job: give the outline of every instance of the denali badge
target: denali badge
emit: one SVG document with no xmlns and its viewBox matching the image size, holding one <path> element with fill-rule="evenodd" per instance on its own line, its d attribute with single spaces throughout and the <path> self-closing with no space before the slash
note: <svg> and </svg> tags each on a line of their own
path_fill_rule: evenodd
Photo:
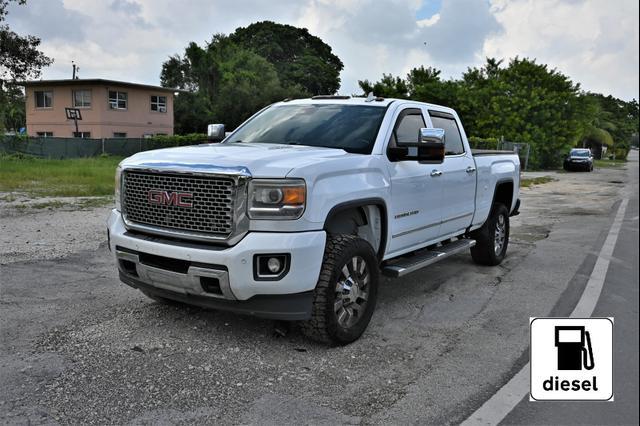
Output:
<svg viewBox="0 0 640 426">
<path fill-rule="evenodd" d="M 170 192 L 167 191 L 155 190 L 149 190 L 148 193 L 148 202 L 151 204 L 184 207 L 193 207 L 193 203 L 189 200 L 194 196 L 190 193 Z"/>
</svg>

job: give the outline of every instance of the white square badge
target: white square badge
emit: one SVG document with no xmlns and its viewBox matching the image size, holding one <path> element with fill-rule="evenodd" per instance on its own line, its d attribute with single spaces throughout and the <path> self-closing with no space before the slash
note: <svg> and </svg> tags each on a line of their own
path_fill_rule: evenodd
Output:
<svg viewBox="0 0 640 426">
<path fill-rule="evenodd" d="M 613 401 L 613 318 L 530 318 L 531 345 L 530 356 L 531 378 L 530 399 L 535 401 L 552 400 L 592 400 Z"/>
</svg>

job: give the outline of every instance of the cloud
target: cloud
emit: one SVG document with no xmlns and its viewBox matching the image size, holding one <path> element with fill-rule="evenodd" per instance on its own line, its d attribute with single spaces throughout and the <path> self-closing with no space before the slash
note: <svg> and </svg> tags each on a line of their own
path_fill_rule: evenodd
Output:
<svg viewBox="0 0 640 426">
<path fill-rule="evenodd" d="M 437 62 L 452 64 L 472 64 L 478 59 L 483 47 L 485 39 L 494 34 L 500 34 L 502 27 L 490 11 L 488 3 L 483 0 L 475 1 L 453 1 L 445 2 L 439 14 L 439 19 L 432 25 L 424 27 L 421 32 L 427 44 L 427 50 L 433 58 L 437 58 Z"/>
<path fill-rule="evenodd" d="M 629 99 L 638 95 L 638 2 L 634 0 L 619 0 L 614 7 L 597 0 L 283 0 L 278 1 L 236 0 L 29 0 L 26 6 L 11 5 L 7 23 L 19 33 L 37 35 L 43 39 L 42 49 L 57 62 L 42 73 L 45 78 L 70 77 L 72 59 L 79 63 L 81 77 L 102 77 L 158 84 L 162 64 L 171 54 L 182 53 L 190 40 L 203 45 L 216 33 L 229 33 L 240 27 L 263 19 L 305 27 L 328 43 L 345 64 L 340 93 L 359 93 L 357 81 L 363 79 L 378 80 L 384 72 L 403 76 L 413 67 L 424 65 L 440 68 L 444 77 L 458 77 L 467 67 L 481 65 L 486 57 L 510 58 L 515 56 L 535 58 L 565 73 L 588 89 Z"/>
<path fill-rule="evenodd" d="M 62 0 L 50 0 L 46 1 L 37 1 L 31 2 L 27 5 L 20 5 L 16 3 L 10 3 L 8 8 L 9 16 L 8 20 L 13 30 L 19 33 L 27 33 L 36 35 L 44 40 L 64 40 L 70 43 L 76 41 L 80 41 L 86 36 L 86 32 L 88 17 L 85 15 L 76 11 L 65 8 Z"/>
<path fill-rule="evenodd" d="M 381 1 L 377 0 L 320 0 L 309 2 L 298 20 L 298 25 L 307 27 L 333 47 L 337 55 L 343 59 L 345 69 L 342 75 L 342 93 L 360 93 L 356 81 L 366 79 L 375 80 L 380 78 L 382 73 L 391 73 L 404 76 L 411 68 L 421 65 L 435 66 L 442 69 L 444 76 L 458 76 L 467 66 L 481 63 L 484 41 L 489 35 L 501 32 L 501 27 L 490 11 L 490 5 L 484 0 L 455 0 L 442 3 L 442 7 L 436 14 L 433 8 L 429 10 L 430 18 L 420 17 L 421 2 L 410 0 Z"/>
<path fill-rule="evenodd" d="M 639 3 L 635 0 L 629 1 L 616 1 L 615 5 L 598 0 L 574 1 L 570 2 L 559 0 L 513 1 L 493 0 L 492 12 L 505 31 L 486 38 L 483 52 L 486 56 L 509 58 L 515 56 L 537 58 L 538 62 L 546 63 L 581 83 L 583 89 L 609 94 L 625 99 L 638 98 L 639 37 L 638 26 Z"/>
</svg>

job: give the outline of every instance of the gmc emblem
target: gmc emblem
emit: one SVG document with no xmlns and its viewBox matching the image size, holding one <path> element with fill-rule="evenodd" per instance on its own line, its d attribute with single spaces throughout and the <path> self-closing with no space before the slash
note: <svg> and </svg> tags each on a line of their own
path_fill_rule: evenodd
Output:
<svg viewBox="0 0 640 426">
<path fill-rule="evenodd" d="M 190 193 L 170 192 L 166 191 L 156 190 L 149 190 L 148 193 L 148 202 L 151 204 L 164 205 L 168 206 L 187 207 L 189 208 L 193 207 L 193 203 L 189 200 L 194 196 Z"/>
</svg>

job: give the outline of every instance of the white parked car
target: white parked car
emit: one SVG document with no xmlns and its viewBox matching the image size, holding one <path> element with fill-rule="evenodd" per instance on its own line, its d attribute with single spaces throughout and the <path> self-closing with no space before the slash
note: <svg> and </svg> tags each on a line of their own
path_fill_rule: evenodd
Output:
<svg viewBox="0 0 640 426">
<path fill-rule="evenodd" d="M 121 281 L 157 300 L 169 300 L 274 319 L 301 321 L 301 329 L 312 339 L 339 344 L 349 343 L 362 335 L 370 320 L 377 300 L 380 272 L 397 278 L 469 248 L 476 263 L 497 266 L 506 255 L 509 238 L 509 217 L 519 211 L 519 158 L 512 152 L 472 151 L 456 111 L 442 106 L 404 100 L 321 96 L 309 99 L 279 102 L 258 112 L 219 143 L 142 152 L 124 160 L 117 169 L 116 207 L 108 218 L 109 245 L 116 257 Z M 212 138 L 225 138 L 224 126 L 215 125 L 210 128 Z"/>
</svg>

